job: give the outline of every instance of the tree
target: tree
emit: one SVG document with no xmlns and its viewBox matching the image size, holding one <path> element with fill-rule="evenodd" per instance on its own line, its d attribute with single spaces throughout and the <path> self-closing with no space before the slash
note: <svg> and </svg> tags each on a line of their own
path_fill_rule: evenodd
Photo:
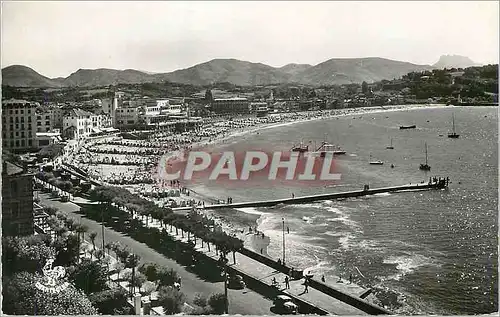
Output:
<svg viewBox="0 0 500 317">
<path fill-rule="evenodd" d="M 3 312 L 7 314 L 26 315 L 97 315 L 97 311 L 92 305 L 90 301 L 83 292 L 80 291 L 70 284 L 64 291 L 53 293 L 42 291 L 36 288 L 35 281 L 41 279 L 40 275 L 27 272 L 16 273 L 12 278 L 3 278 Z"/>
<path fill-rule="evenodd" d="M 208 301 L 208 304 L 212 309 L 213 314 L 223 314 L 225 313 L 226 305 L 226 296 L 222 293 L 217 293 L 211 295 Z"/>
<path fill-rule="evenodd" d="M 135 272 L 136 268 L 140 261 L 140 256 L 139 256 L 132 253 L 127 257 L 126 263 L 125 261 L 125 266 L 132 269 L 132 279 L 130 284 L 131 286 L 131 291 L 130 289 L 131 296 L 135 295 L 133 294 L 135 285 Z"/>
<path fill-rule="evenodd" d="M 159 286 L 171 286 L 176 282 L 179 280 L 179 276 L 177 272 L 171 268 L 170 269 L 164 268 L 166 267 L 162 267 L 158 270 L 157 274 Z"/>
<path fill-rule="evenodd" d="M 2 269 L 4 274 L 9 274 L 15 272 L 22 271 L 35 272 L 39 270 L 44 266 L 47 259 L 55 256 L 55 249 L 47 245 L 47 242 L 43 236 L 29 236 L 27 237 L 4 237 L 2 240 Z"/>
<path fill-rule="evenodd" d="M 158 279 L 158 275 L 159 267 L 157 264 L 153 263 L 144 263 L 138 268 L 139 272 L 143 273 L 147 278 L 148 281 L 155 281 Z"/>
<path fill-rule="evenodd" d="M 207 103 L 211 103 L 213 101 L 213 97 L 212 93 L 210 89 L 207 89 L 205 93 L 205 100 Z"/>
<path fill-rule="evenodd" d="M 95 245 L 95 240 L 97 236 L 97 233 L 95 232 L 91 232 L 89 236 L 91 240 L 93 247 L 94 252 L 96 248 Z"/>
<path fill-rule="evenodd" d="M 163 307 L 164 313 L 170 315 L 180 313 L 182 307 L 185 302 L 185 295 L 172 286 L 168 286 L 166 287 L 162 287 L 159 289 L 158 300 L 159 304 Z"/>
<path fill-rule="evenodd" d="M 83 291 L 88 294 L 106 289 L 107 273 L 107 269 L 97 262 L 85 259 L 73 268 L 69 275 L 69 279 L 74 283 L 75 287 Z"/>
<path fill-rule="evenodd" d="M 142 285 L 142 289 L 146 296 L 147 295 L 148 295 L 150 300 L 151 300 L 151 293 L 155 291 L 157 288 L 157 284 L 151 281 L 145 281 Z"/>
<path fill-rule="evenodd" d="M 114 288 L 107 290 L 100 291 L 89 295 L 89 298 L 92 303 L 98 310 L 100 314 L 111 315 L 121 314 L 122 315 L 129 315 L 133 314 L 132 309 L 127 302 L 127 296 L 126 292 L 120 287 L 114 287 Z"/>
<path fill-rule="evenodd" d="M 368 94 L 369 90 L 368 85 L 366 81 L 363 81 L 362 84 L 362 93 L 366 95 Z"/>
</svg>

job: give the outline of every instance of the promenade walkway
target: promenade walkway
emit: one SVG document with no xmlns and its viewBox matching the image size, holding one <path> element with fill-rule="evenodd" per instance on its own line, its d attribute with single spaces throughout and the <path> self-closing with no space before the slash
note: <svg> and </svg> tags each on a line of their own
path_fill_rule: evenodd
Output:
<svg viewBox="0 0 500 317">
<path fill-rule="evenodd" d="M 349 305 L 322 292 L 310 287 L 308 293 L 304 293 L 304 279 L 290 281 L 290 289 L 286 290 L 284 284 L 285 274 L 279 272 L 268 266 L 250 258 L 236 251 L 236 264 L 233 263 L 231 254 L 227 255 L 229 259 L 228 266 L 236 270 L 240 271 L 257 279 L 269 286 L 272 286 L 272 280 L 274 276 L 280 284 L 280 290 L 293 298 L 297 298 L 318 307 L 331 314 L 342 315 L 368 315 L 363 311 Z M 367 290 L 355 284 L 338 283 L 335 287 L 351 294 L 358 296 Z M 216 261 L 220 258 L 216 253 L 213 246 L 209 252 L 206 242 L 202 248 L 199 241 L 195 249 Z M 180 229 L 176 235 L 175 229 L 166 231 L 177 241 L 189 242 L 186 233 L 183 238 Z M 160 222 L 156 220 L 148 220 L 148 227 L 164 228 Z M 135 219 L 142 221 L 145 226 L 147 220 L 141 220 L 141 216 L 136 216 Z"/>
<path fill-rule="evenodd" d="M 334 193 L 321 194 L 297 197 L 281 199 L 277 199 L 264 201 L 257 201 L 236 203 L 207 205 L 204 207 L 196 207 L 203 209 L 213 209 L 236 208 L 261 207 L 270 207 L 282 204 L 296 204 L 309 203 L 317 201 L 355 197 L 384 193 L 413 190 L 425 190 L 446 188 L 447 184 L 445 179 L 441 179 L 438 181 L 425 183 L 394 186 L 371 189 Z M 184 211 L 191 210 L 193 207 L 178 207 L 172 209 L 175 211 Z"/>
</svg>

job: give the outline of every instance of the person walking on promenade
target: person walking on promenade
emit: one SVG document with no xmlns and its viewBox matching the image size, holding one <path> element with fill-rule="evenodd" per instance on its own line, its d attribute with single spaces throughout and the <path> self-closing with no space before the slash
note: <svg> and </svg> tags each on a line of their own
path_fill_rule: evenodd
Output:
<svg viewBox="0 0 500 317">
<path fill-rule="evenodd" d="M 290 231 L 290 230 L 288 226 L 287 227 L 287 232 L 289 235 Z"/>
<path fill-rule="evenodd" d="M 308 293 L 308 288 L 309 282 L 307 278 L 306 278 L 304 283 L 305 289 L 304 288 L 304 293 Z"/>
<path fill-rule="evenodd" d="M 322 275 L 321 280 L 324 284 L 326 281 L 325 277 L 326 276 Z"/>
<path fill-rule="evenodd" d="M 295 196 L 293 192 L 292 194 L 292 198 L 293 200 Z"/>
<path fill-rule="evenodd" d="M 289 281 L 289 277 L 287 275 L 285 278 L 285 287 L 286 289 L 290 289 Z"/>
<path fill-rule="evenodd" d="M 352 284 L 352 280 L 353 276 L 352 278 L 352 272 L 349 277 L 349 284 Z"/>
</svg>

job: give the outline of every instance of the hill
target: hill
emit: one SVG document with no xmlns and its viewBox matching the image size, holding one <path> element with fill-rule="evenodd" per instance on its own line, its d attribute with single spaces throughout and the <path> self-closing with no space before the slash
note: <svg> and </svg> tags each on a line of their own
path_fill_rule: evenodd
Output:
<svg viewBox="0 0 500 317">
<path fill-rule="evenodd" d="M 290 75 L 277 69 L 267 65 L 259 63 L 254 63 L 232 59 L 215 59 L 208 62 L 196 65 L 189 68 L 175 71 L 171 73 L 163 74 L 156 74 L 157 78 L 174 82 L 197 85 L 205 85 L 220 82 L 226 82 L 240 86 L 248 86 L 274 84 L 287 82 Z"/>
<path fill-rule="evenodd" d="M 469 58 L 465 56 L 455 55 L 442 55 L 439 60 L 440 61 L 436 62 L 433 66 L 438 69 L 451 68 L 465 68 L 475 66 L 479 66 L 481 65 L 474 62 Z"/>
<path fill-rule="evenodd" d="M 266 85 L 293 83 L 320 86 L 318 85 L 330 85 L 369 82 L 398 78 L 407 73 L 433 69 L 428 65 L 421 65 L 375 57 L 369 58 L 355 58 L 331 59 L 314 66 L 306 64 L 289 64 L 279 68 L 272 67 L 261 63 L 255 63 L 233 59 L 216 59 L 187 68 L 168 73 L 148 73 L 136 70 L 94 69 L 80 69 L 66 78 L 51 79 L 43 76 L 28 67 L 15 65 L 7 67 L 2 70 L 3 85 L 8 85 L 16 87 L 41 87 L 52 88 L 78 86 L 80 87 L 105 86 L 121 84 L 160 83 L 166 81 L 194 85 L 207 85 L 224 82 L 234 85 L 243 86 Z"/>
<path fill-rule="evenodd" d="M 418 65 L 406 62 L 397 61 L 375 57 L 372 58 L 332 59 L 309 68 L 293 76 L 291 81 L 299 82 L 304 84 L 323 85 L 336 85 L 355 83 L 360 83 L 364 81 L 371 83 L 385 79 L 394 79 L 413 71 L 419 71 L 431 69 L 433 67 L 426 65 Z"/>
<path fill-rule="evenodd" d="M 118 70 L 101 68 L 93 70 L 89 69 L 80 69 L 66 78 L 62 81 L 64 86 L 104 86 L 120 84 L 129 84 L 138 83 L 155 82 L 155 76 L 135 70 L 130 69 L 122 71 Z"/>
<path fill-rule="evenodd" d="M 51 87 L 55 88 L 64 86 L 61 82 L 51 79 L 40 74 L 34 70 L 26 66 L 20 65 L 12 65 L 2 69 L 2 85 L 8 85 L 18 87 L 31 87 L 36 88 L 47 87 Z"/>
<path fill-rule="evenodd" d="M 293 76 L 306 70 L 311 67 L 312 67 L 312 65 L 306 64 L 300 64 L 290 63 L 278 69 L 284 72 Z"/>
</svg>

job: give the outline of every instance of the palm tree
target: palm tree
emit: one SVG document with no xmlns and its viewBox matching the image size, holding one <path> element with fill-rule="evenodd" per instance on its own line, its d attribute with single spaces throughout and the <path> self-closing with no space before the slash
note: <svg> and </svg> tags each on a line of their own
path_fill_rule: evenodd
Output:
<svg viewBox="0 0 500 317">
<path fill-rule="evenodd" d="M 95 250 L 96 249 L 95 244 L 95 240 L 97 236 L 97 233 L 95 232 L 91 232 L 89 236 L 91 240 L 93 246 L 93 250 Z"/>
<path fill-rule="evenodd" d="M 105 248 L 108 252 L 108 255 L 110 255 L 110 251 L 112 250 L 113 246 L 113 244 L 111 243 L 107 243 L 105 244 Z"/>
<path fill-rule="evenodd" d="M 132 269 L 132 281 L 131 286 L 135 288 L 134 286 L 135 280 L 135 270 L 140 261 L 140 256 L 132 253 L 127 258 L 125 266 Z M 133 289 L 131 289 L 131 299 L 133 296 Z"/>
</svg>

